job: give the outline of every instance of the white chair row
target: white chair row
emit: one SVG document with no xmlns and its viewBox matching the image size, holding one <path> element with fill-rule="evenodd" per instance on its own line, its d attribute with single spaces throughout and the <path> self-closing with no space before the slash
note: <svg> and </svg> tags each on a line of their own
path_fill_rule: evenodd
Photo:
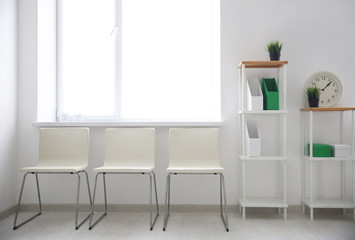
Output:
<svg viewBox="0 0 355 240">
<path fill-rule="evenodd" d="M 148 174 L 150 178 L 150 230 L 152 230 L 159 215 L 159 210 L 156 181 L 154 170 L 155 164 L 155 128 L 107 128 L 105 135 L 105 158 L 103 166 L 92 170 L 96 173 L 93 197 L 91 197 L 88 175 L 86 171 L 89 160 L 89 128 L 40 128 L 39 159 L 36 166 L 22 168 L 21 171 L 25 172 L 23 179 L 14 222 L 14 230 L 25 224 L 41 214 L 42 208 L 38 176 L 40 174 L 76 174 L 78 178 L 75 217 L 75 229 L 79 229 L 82 224 L 90 218 L 89 225 L 90 230 L 107 215 L 106 174 Z M 170 185 L 171 175 L 184 174 L 212 174 L 220 176 L 220 212 L 226 231 L 229 231 L 225 187 L 223 172 L 220 162 L 219 133 L 219 128 L 171 128 L 169 134 L 169 166 L 167 170 L 165 209 L 163 228 L 165 232 L 170 213 Z M 30 218 L 18 224 L 17 223 L 25 181 L 28 174 L 35 174 L 39 205 L 39 212 Z M 78 224 L 80 182 L 80 173 L 85 173 L 91 209 L 91 213 Z M 102 174 L 104 193 L 105 209 L 103 214 L 94 222 L 93 221 L 98 176 Z M 153 181 L 154 185 L 156 211 L 153 218 Z"/>
</svg>

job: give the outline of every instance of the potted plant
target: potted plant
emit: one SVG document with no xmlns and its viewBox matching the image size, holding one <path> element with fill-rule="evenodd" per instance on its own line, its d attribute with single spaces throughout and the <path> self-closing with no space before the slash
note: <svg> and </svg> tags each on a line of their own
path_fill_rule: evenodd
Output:
<svg viewBox="0 0 355 240">
<path fill-rule="evenodd" d="M 309 87 L 306 89 L 306 93 L 308 97 L 309 107 L 318 107 L 319 103 L 319 99 L 320 93 L 319 89 L 315 86 L 313 87 Z"/>
<path fill-rule="evenodd" d="M 282 48 L 282 42 L 280 45 L 279 41 L 275 41 L 267 44 L 267 51 L 269 52 L 270 60 L 273 61 L 279 61 L 280 59 L 281 52 Z"/>
</svg>

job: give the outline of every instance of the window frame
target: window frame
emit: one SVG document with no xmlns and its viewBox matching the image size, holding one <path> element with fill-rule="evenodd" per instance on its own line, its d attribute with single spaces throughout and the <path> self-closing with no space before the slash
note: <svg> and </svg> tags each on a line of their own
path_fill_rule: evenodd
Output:
<svg viewBox="0 0 355 240">
<path fill-rule="evenodd" d="M 176 125 L 180 125 L 180 123 L 202 123 L 206 123 L 213 126 L 218 126 L 222 123 L 221 118 L 221 64 L 220 33 L 220 0 L 212 0 L 212 3 L 218 7 L 218 21 L 212 21 L 218 24 L 218 32 L 212 36 L 212 41 L 218 41 L 218 56 L 216 59 L 212 58 L 218 62 L 213 64 L 219 66 L 213 78 L 218 78 L 218 97 L 213 97 L 217 100 L 216 105 L 211 108 L 216 108 L 219 116 L 214 119 L 162 119 L 138 118 L 132 119 L 122 118 L 121 114 L 122 104 L 121 98 L 123 89 L 122 91 L 121 66 L 121 34 L 121 30 L 120 32 L 122 22 L 120 17 L 122 9 L 121 0 L 115 0 L 116 9 L 114 29 L 116 30 L 115 52 L 114 56 L 115 60 L 115 91 L 114 116 L 87 116 L 83 119 L 68 121 L 63 121 L 60 110 L 62 109 L 62 83 L 60 80 L 60 71 L 58 71 L 58 67 L 60 55 L 58 48 L 59 37 L 58 36 L 58 15 L 58 11 L 60 11 L 58 1 L 61 0 L 56 0 L 56 12 L 57 10 L 56 19 L 56 65 L 57 69 L 56 78 L 56 121 L 64 123 L 81 121 L 90 123 L 94 126 L 99 126 L 99 123 L 105 122 L 109 123 L 111 122 L 115 123 L 119 122 L 126 123 L 136 123 L 140 125 L 145 125 L 153 123 L 162 123 L 167 122 L 168 124 L 175 123 Z M 210 53 L 216 54 L 214 48 Z"/>
</svg>

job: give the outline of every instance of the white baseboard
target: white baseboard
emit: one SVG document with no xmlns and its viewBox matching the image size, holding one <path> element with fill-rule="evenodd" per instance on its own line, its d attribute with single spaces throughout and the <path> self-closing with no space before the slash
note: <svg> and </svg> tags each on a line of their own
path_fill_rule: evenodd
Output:
<svg viewBox="0 0 355 240">
<path fill-rule="evenodd" d="M 218 212 L 221 206 L 217 205 L 212 205 L 190 204 L 184 205 L 171 205 L 169 209 L 173 212 Z M 149 212 L 149 204 L 108 204 L 108 212 Z M 66 212 L 75 211 L 76 205 L 74 204 L 42 204 L 42 208 L 43 212 Z M 20 211 L 34 211 L 32 212 L 38 211 L 38 204 L 22 204 Z M 80 204 L 80 211 L 91 211 L 90 204 Z M 104 211 L 104 204 L 95 204 L 95 211 Z M 233 211 L 237 209 L 238 205 L 228 205 L 228 210 Z M 165 211 L 165 205 L 159 205 L 160 212 Z M 16 209 L 14 205 L 12 213 L 15 213 Z M 153 211 L 155 206 L 153 205 Z"/>
<path fill-rule="evenodd" d="M 220 212 L 220 205 L 185 204 L 183 205 L 171 205 L 171 212 Z M 108 204 L 108 212 L 149 212 L 149 204 Z M 75 212 L 76 204 L 42 204 L 42 208 L 43 212 Z M 274 208 L 247 208 L 247 213 L 269 213 L 274 211 L 276 212 Z M 16 212 L 16 205 L 15 205 L 1 212 L 0 213 L 0 221 L 10 216 Z M 38 204 L 22 204 L 20 211 L 34 212 L 38 211 Z M 332 214 L 338 214 L 342 212 L 342 209 L 314 209 L 315 213 L 320 212 L 324 212 Z M 288 212 L 302 212 L 302 205 L 292 205 L 288 207 Z M 228 213 L 239 212 L 239 205 L 228 205 Z M 91 209 L 89 204 L 80 204 L 80 211 L 88 212 L 92 210 Z M 95 204 L 95 212 L 104 210 L 104 204 Z M 165 205 L 159 205 L 159 210 L 162 214 L 165 210 Z M 347 212 L 352 212 L 352 210 L 348 208 Z M 153 210 L 154 212 L 154 205 Z"/>
<path fill-rule="evenodd" d="M 4 210 L 5 211 L 0 212 L 0 221 L 10 216 L 16 212 L 16 205 L 13 206 L 9 208 Z"/>
</svg>

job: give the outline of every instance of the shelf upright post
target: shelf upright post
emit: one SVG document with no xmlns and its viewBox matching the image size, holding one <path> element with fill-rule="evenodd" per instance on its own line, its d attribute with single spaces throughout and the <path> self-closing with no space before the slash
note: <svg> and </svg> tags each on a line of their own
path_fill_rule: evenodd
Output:
<svg viewBox="0 0 355 240">
<path fill-rule="evenodd" d="M 239 70 L 239 108 L 243 113 L 244 107 L 244 91 L 245 69 L 245 64 L 242 64 L 242 68 L 240 69 Z M 240 152 L 242 156 L 245 156 L 245 145 L 244 141 L 245 137 L 245 122 L 244 115 L 242 112 L 239 116 L 239 122 L 240 126 L 239 128 L 241 132 L 242 139 L 240 142 Z M 242 196 L 243 202 L 245 201 L 245 169 L 244 162 L 242 159 L 240 162 L 240 173 L 242 177 L 242 181 L 239 184 L 240 192 Z M 243 219 L 245 219 L 245 208 L 242 209 L 241 203 L 239 203 L 239 212 L 243 211 Z"/>
<path fill-rule="evenodd" d="M 240 108 L 242 111 L 246 109 L 245 106 L 246 105 L 245 100 L 245 96 L 244 92 L 246 85 L 245 67 L 245 64 L 242 64 L 241 73 L 242 77 L 240 78 L 241 80 L 241 95 L 240 93 L 241 99 L 241 108 Z"/>
<path fill-rule="evenodd" d="M 313 111 L 309 111 L 309 146 L 310 162 L 309 160 L 310 168 L 310 220 L 313 220 L 313 180 L 312 176 L 313 170 Z"/>
<path fill-rule="evenodd" d="M 245 64 L 242 64 L 240 80 L 241 80 L 241 94 L 240 92 L 241 100 L 241 108 L 240 108 L 242 111 L 246 110 L 245 103 L 245 93 L 244 89 L 246 85 L 245 66 Z M 241 134 L 242 138 L 241 143 L 241 152 L 242 156 L 245 156 L 245 130 L 246 132 L 245 125 L 245 117 L 243 113 L 241 113 L 241 128 L 240 128 L 242 132 Z M 241 185 L 242 191 L 242 196 L 243 202 L 244 204 L 246 200 L 245 193 L 245 161 L 241 159 L 241 167 L 242 181 Z M 244 220 L 245 218 L 245 207 L 242 207 L 242 214 Z"/>
<path fill-rule="evenodd" d="M 351 152 L 352 157 L 355 157 L 355 112 L 353 109 L 352 112 L 352 154 Z"/>
<path fill-rule="evenodd" d="M 241 108 L 242 113 L 240 114 L 241 116 L 240 128 L 242 132 L 241 133 L 242 138 L 241 143 L 241 150 L 242 156 L 245 156 L 245 117 L 243 113 L 244 110 L 246 110 L 245 104 L 245 98 L 244 89 L 246 86 L 245 68 L 245 64 L 242 64 L 240 80 L 241 88 L 240 92 L 241 100 Z"/>
<path fill-rule="evenodd" d="M 283 174 L 284 182 L 283 180 L 284 184 L 284 187 L 283 192 L 284 196 L 283 197 L 285 206 L 287 203 L 287 190 L 286 192 L 287 186 L 286 170 L 287 171 L 286 165 L 286 161 L 283 161 Z M 287 209 L 288 208 L 284 207 L 284 220 L 287 220 Z"/>
<path fill-rule="evenodd" d="M 281 127 L 282 129 L 282 120 L 283 114 L 278 114 L 280 115 L 276 116 L 277 120 L 276 125 L 277 123 L 277 144 L 276 142 L 277 148 L 277 153 L 279 156 L 283 156 L 282 153 L 283 148 L 280 145 L 282 141 L 281 136 L 282 138 L 282 133 L 280 129 Z M 277 175 L 278 173 L 277 179 L 282 179 L 283 177 L 283 165 L 282 161 L 277 163 L 276 162 L 277 171 Z M 279 182 L 278 191 L 278 195 L 279 199 L 283 199 L 283 181 L 281 181 Z M 278 210 L 278 214 L 281 214 L 281 207 L 279 207 Z"/>
<path fill-rule="evenodd" d="M 241 161 L 242 165 L 242 196 L 243 202 L 244 204 L 246 200 L 245 193 L 245 161 L 243 160 Z M 242 215 L 244 221 L 245 218 L 245 207 L 242 207 Z"/>
<path fill-rule="evenodd" d="M 283 110 L 286 110 L 287 108 L 287 97 L 286 99 L 287 93 L 287 64 L 284 64 L 282 68 L 283 74 L 280 75 L 282 75 L 283 89 L 283 94 L 282 92 L 283 98 Z M 283 122 L 283 148 L 283 155 L 285 158 L 286 154 L 287 148 L 287 143 L 286 128 L 287 118 L 286 114 L 282 114 Z M 286 179 L 287 170 L 286 161 L 283 162 L 284 172 L 284 204 L 286 204 L 287 194 L 287 177 Z M 284 208 L 284 220 L 288 219 L 287 218 L 287 208 Z"/>
<path fill-rule="evenodd" d="M 245 199 L 245 194 L 244 187 L 245 189 L 244 176 L 245 172 L 244 167 L 244 162 L 242 159 L 240 162 L 240 168 L 239 172 L 242 177 L 242 181 L 239 184 L 239 192 L 242 196 L 243 202 Z M 242 140 L 241 147 L 241 152 L 243 155 L 244 149 L 244 144 Z M 242 208 L 241 203 L 239 201 L 239 211 L 241 214 Z M 243 118 L 244 118 L 241 114 L 240 119 L 242 124 L 243 122 Z M 242 127 L 241 126 L 241 131 L 244 132 L 244 128 Z M 242 137 L 244 137 L 244 134 L 242 134 Z M 244 212 L 244 207 L 243 210 Z"/>
<path fill-rule="evenodd" d="M 342 198 L 343 202 L 345 199 L 345 161 L 341 161 L 340 164 L 341 164 L 340 168 L 341 166 L 341 189 Z M 340 126 L 340 143 L 343 144 L 344 144 L 344 135 L 343 130 L 344 132 L 343 125 L 345 111 L 341 111 L 340 114 L 340 118 L 339 122 Z M 346 210 L 344 207 L 343 209 L 343 213 L 345 216 L 346 212 Z"/>
<path fill-rule="evenodd" d="M 283 151 L 282 156 L 285 157 L 286 157 L 287 145 L 286 132 L 287 118 L 286 114 L 281 114 L 283 115 L 282 119 L 283 119 L 283 140 L 282 139 L 283 145 Z M 286 161 L 283 161 L 283 174 L 284 179 L 283 184 L 284 184 L 283 189 L 283 196 L 285 206 L 287 203 L 287 168 Z M 284 208 L 284 220 L 288 219 L 287 218 L 287 208 Z"/>
<path fill-rule="evenodd" d="M 283 114 L 283 122 L 284 120 L 283 127 L 283 156 L 285 157 L 287 156 L 286 151 L 287 153 L 287 136 L 286 132 L 287 128 L 287 115 L 285 114 Z"/>
<path fill-rule="evenodd" d="M 351 166 L 352 182 L 352 194 L 353 194 L 352 198 L 353 202 L 353 205 L 355 205 L 355 181 L 354 170 L 354 166 L 355 148 L 355 112 L 353 109 L 352 112 L 352 142 L 351 140 L 352 150 L 351 155 L 353 159 L 351 162 Z M 355 222 L 355 208 L 354 206 L 353 213 L 353 219 Z"/>
<path fill-rule="evenodd" d="M 344 142 L 343 125 L 345 111 L 341 111 L 340 114 L 339 124 L 340 126 L 339 125 L 340 131 L 340 143 L 343 144 Z"/>
<path fill-rule="evenodd" d="M 287 108 L 286 100 L 287 92 L 287 64 L 284 64 L 283 67 L 283 73 L 282 75 L 284 79 L 283 80 L 283 110 L 286 110 Z"/>
<path fill-rule="evenodd" d="M 302 186 L 301 198 L 302 206 L 302 211 L 304 215 L 305 213 L 305 205 L 304 201 L 305 197 L 305 157 L 304 159 L 305 153 L 305 139 L 304 141 L 305 135 L 305 116 L 305 112 L 301 112 L 301 157 L 302 155 L 301 164 L 302 178 L 301 182 Z"/>
</svg>

